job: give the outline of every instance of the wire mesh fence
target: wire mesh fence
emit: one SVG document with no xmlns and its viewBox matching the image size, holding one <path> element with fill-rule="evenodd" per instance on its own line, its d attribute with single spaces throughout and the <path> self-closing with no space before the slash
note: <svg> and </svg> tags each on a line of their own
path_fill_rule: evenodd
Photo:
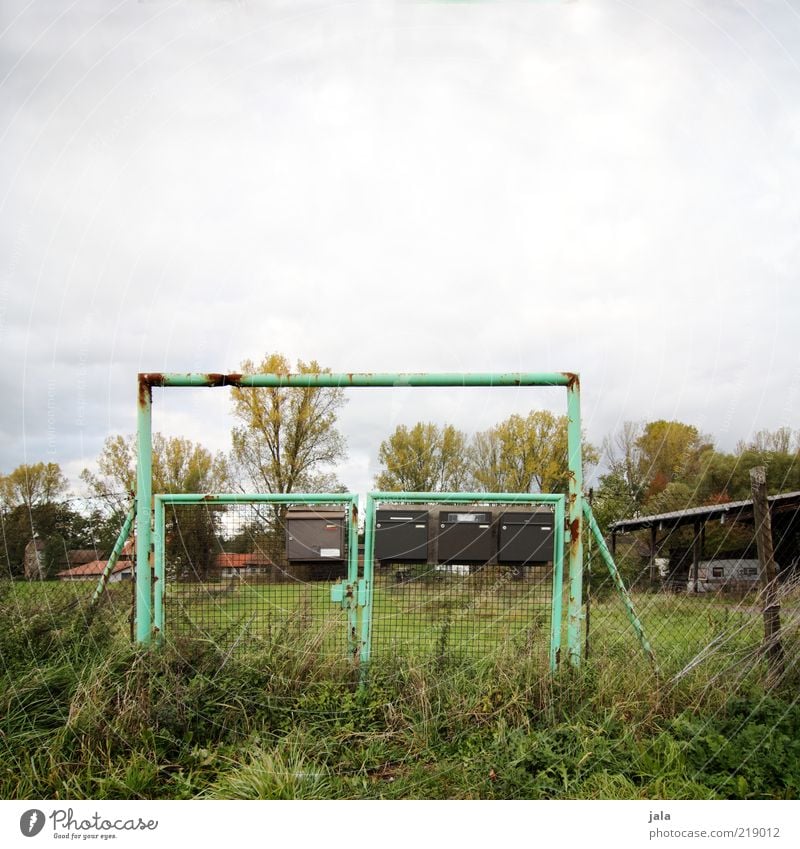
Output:
<svg viewBox="0 0 800 849">
<path fill-rule="evenodd" d="M 165 629 L 171 638 L 212 640 L 232 651 L 260 645 L 294 646 L 294 652 L 353 659 L 347 612 L 331 601 L 331 584 L 348 579 L 348 523 L 342 505 L 167 504 L 165 555 Z M 371 655 L 378 661 L 389 656 L 428 659 L 456 656 L 475 658 L 510 650 L 545 657 L 553 639 L 552 607 L 567 609 L 567 585 L 555 578 L 552 552 L 527 563 L 525 553 L 504 559 L 497 552 L 514 541 L 508 534 L 520 506 L 487 501 L 450 504 L 403 505 L 399 511 L 387 503 L 377 504 L 377 542 L 372 574 Z M 759 655 L 764 640 L 763 597 L 751 527 L 708 531 L 695 569 L 690 532 L 662 536 L 656 556 L 648 556 L 644 534 L 622 536 L 615 558 L 663 673 L 673 675 L 704 665 L 746 663 Z M 103 499 L 82 499 L 50 511 L 3 514 L 4 545 L 0 594 L 15 609 L 51 617 L 55 623 L 64 609 L 87 609 L 122 524 L 123 513 Z M 627 662 L 642 655 L 626 612 L 592 541 L 587 536 L 585 584 L 585 654 Z M 130 538 L 111 574 L 102 600 L 120 634 L 131 634 L 135 603 L 134 544 Z M 800 619 L 800 591 L 786 578 L 792 564 L 782 563 L 779 598 L 786 633 L 795 633 Z M 417 519 L 424 514 L 424 541 L 404 539 L 402 527 L 394 526 L 400 544 L 393 557 L 385 520 L 407 515 Z M 484 524 L 491 552 L 479 554 L 458 534 Z M 533 551 L 521 525 L 510 530 Z M 775 544 L 787 543 L 778 529 Z M 478 522 L 449 522 L 454 517 Z"/>
<path fill-rule="evenodd" d="M 748 666 L 760 656 L 764 642 L 764 590 L 759 581 L 759 568 L 754 552 L 744 549 L 737 553 L 725 552 L 715 547 L 707 547 L 695 567 L 692 552 L 677 538 L 665 542 L 656 559 L 644 553 L 640 542 L 633 537 L 621 545 L 615 558 L 662 672 L 670 676 L 682 675 L 700 666 L 732 670 L 739 664 Z M 633 630 L 623 606 L 616 595 L 608 571 L 589 545 L 585 581 L 587 623 L 586 653 L 591 657 L 610 657 L 622 661 L 638 652 Z M 783 616 L 786 623 L 796 622 L 800 613 L 800 597 L 787 569 L 778 584 Z"/>
<path fill-rule="evenodd" d="M 331 584 L 348 577 L 348 516 L 344 506 L 241 503 L 233 504 L 165 504 L 165 628 L 171 639 L 207 639 L 232 651 L 280 645 L 293 651 L 344 658 L 347 651 L 346 621 L 341 607 L 331 603 Z"/>
<path fill-rule="evenodd" d="M 90 616 L 97 586 L 104 572 L 108 575 L 105 591 L 95 599 L 104 608 L 105 618 L 121 635 L 130 635 L 134 605 L 134 552 L 132 539 L 126 542 L 116 563 L 108 567 L 109 557 L 122 528 L 128 506 L 122 499 L 112 504 L 105 498 L 74 498 L 63 502 L 41 505 L 30 508 L 22 506 L 4 510 L 1 515 L 4 546 L 0 552 L 0 595 L 7 611 L 22 619 L 36 617 L 57 627 L 65 613 Z"/>
<path fill-rule="evenodd" d="M 372 638 L 371 655 L 379 659 L 389 656 L 438 661 L 454 657 L 489 657 L 505 651 L 536 655 L 546 663 L 552 649 L 553 625 L 555 530 L 555 507 L 512 504 L 489 501 L 452 504 L 380 504 L 375 515 L 375 559 L 373 569 Z"/>
<path fill-rule="evenodd" d="M 450 655 L 487 656 L 509 648 L 528 653 L 538 653 L 546 660 L 549 651 L 553 574 L 552 563 L 519 566 L 479 564 L 424 564 L 417 566 L 387 563 L 376 568 L 372 624 L 373 634 L 373 654 L 439 659 Z"/>
</svg>

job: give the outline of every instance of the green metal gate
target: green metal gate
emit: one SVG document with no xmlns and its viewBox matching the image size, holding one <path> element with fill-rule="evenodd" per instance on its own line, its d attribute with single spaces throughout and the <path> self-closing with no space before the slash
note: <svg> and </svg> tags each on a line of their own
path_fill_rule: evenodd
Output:
<svg viewBox="0 0 800 849">
<path fill-rule="evenodd" d="M 567 398 L 568 495 L 555 510 L 568 520 L 558 524 L 561 541 L 568 530 L 569 589 L 565 631 L 570 665 L 577 667 L 581 663 L 584 614 L 583 595 L 583 531 L 586 523 L 599 544 L 598 548 L 625 603 L 628 615 L 646 654 L 653 656 L 639 621 L 583 495 L 580 393 L 580 376 L 573 372 L 416 374 L 390 373 L 319 373 L 281 374 L 163 373 L 141 373 L 138 377 L 136 518 L 136 590 L 135 639 L 141 644 L 148 644 L 154 637 L 159 638 L 164 628 L 165 544 L 164 505 L 209 498 L 203 495 L 152 495 L 152 408 L 154 387 L 189 387 L 296 388 L 303 387 L 366 388 L 385 387 L 522 387 L 545 386 L 566 388 Z M 370 515 L 366 524 L 367 554 L 363 578 L 358 576 L 356 510 L 356 496 L 255 496 L 229 495 L 215 496 L 218 505 L 258 499 L 278 502 L 282 499 L 310 504 L 345 503 L 352 504 L 351 543 L 346 582 L 331 588 L 332 598 L 346 610 L 348 651 L 364 665 L 370 658 L 372 631 L 372 606 L 374 598 L 374 573 L 371 557 L 375 494 L 367 499 Z M 554 588 L 552 593 L 549 661 L 552 669 L 559 660 L 561 596 Z M 562 546 L 554 556 L 554 570 L 562 567 Z M 544 501 L 551 496 L 514 496 Z M 431 494 L 418 494 L 415 499 Z"/>
<path fill-rule="evenodd" d="M 432 657 L 446 640 L 455 654 L 486 656 L 523 641 L 528 650 L 544 656 L 553 671 L 558 663 L 561 645 L 565 496 L 507 493 L 369 493 L 366 500 L 363 568 L 359 563 L 357 494 L 246 495 L 242 494 L 160 494 L 155 496 L 153 609 L 155 634 L 161 639 L 166 631 L 174 638 L 206 639 L 231 650 L 274 638 L 301 641 L 317 653 L 345 656 L 364 669 L 375 656 L 404 654 L 419 659 Z M 375 569 L 374 552 L 376 505 L 386 502 L 415 504 L 547 505 L 553 512 L 553 553 L 547 567 L 510 568 L 482 564 L 464 575 L 427 564 L 419 578 L 398 583 Z M 290 506 L 344 505 L 347 509 L 347 550 L 341 573 L 299 570 L 279 544 L 285 529 L 279 525 L 272 537 L 257 528 L 260 509 Z M 248 554 L 225 552 L 224 539 L 239 550 L 246 532 Z"/>
<path fill-rule="evenodd" d="M 342 597 L 343 617 L 330 602 L 337 588 L 358 584 L 358 496 L 351 494 L 246 495 L 242 494 L 160 494 L 155 496 L 153 609 L 155 633 L 160 640 L 166 631 L 171 638 L 204 639 L 229 651 L 280 644 L 284 650 L 320 656 L 359 659 L 357 599 L 349 595 Z M 289 506 L 309 508 L 302 516 L 330 516 L 322 507 L 345 509 L 345 528 L 331 524 L 337 547 L 309 553 L 308 561 L 290 554 L 287 513 Z M 339 549 L 338 530 L 346 539 L 345 551 Z"/>
<path fill-rule="evenodd" d="M 554 671 L 558 663 L 561 648 L 565 497 L 561 495 L 506 493 L 402 493 L 376 492 L 367 495 L 365 522 L 364 577 L 367 591 L 361 624 L 362 662 L 390 655 L 439 660 L 444 654 L 477 659 L 510 650 L 541 656 Z M 376 507 L 380 502 L 398 504 L 513 505 L 545 505 L 553 511 L 553 547 L 551 561 L 546 565 L 512 567 L 486 562 L 467 567 L 451 567 L 426 562 L 413 569 L 375 568 Z"/>
</svg>

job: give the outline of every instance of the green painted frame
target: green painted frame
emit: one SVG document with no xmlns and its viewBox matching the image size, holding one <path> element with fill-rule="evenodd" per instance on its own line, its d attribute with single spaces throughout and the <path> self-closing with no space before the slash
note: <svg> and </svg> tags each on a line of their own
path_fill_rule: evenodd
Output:
<svg viewBox="0 0 800 849">
<path fill-rule="evenodd" d="M 140 373 L 138 377 L 136 527 L 136 640 L 142 644 L 150 643 L 154 632 L 152 586 L 153 582 L 151 541 L 154 511 L 152 487 L 152 391 L 154 387 L 323 387 L 344 388 L 375 387 L 507 387 L 561 386 L 567 389 L 568 441 L 568 487 L 567 504 L 569 535 L 569 589 L 567 640 L 570 663 L 576 667 L 581 663 L 583 556 L 582 537 L 584 517 L 583 508 L 580 379 L 576 372 L 539 372 L 534 373 L 328 373 L 243 375 L 238 373 Z"/>
</svg>

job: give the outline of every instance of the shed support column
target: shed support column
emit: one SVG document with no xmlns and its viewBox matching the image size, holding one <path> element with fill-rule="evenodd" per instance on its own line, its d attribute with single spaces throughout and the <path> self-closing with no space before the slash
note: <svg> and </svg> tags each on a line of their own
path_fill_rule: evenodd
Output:
<svg viewBox="0 0 800 849">
<path fill-rule="evenodd" d="M 694 532 L 692 550 L 692 569 L 691 573 L 692 587 L 692 592 L 697 593 L 699 589 L 699 566 L 702 555 L 702 526 L 698 521 L 694 525 Z"/>
<path fill-rule="evenodd" d="M 152 460 L 152 425 L 151 421 L 152 401 L 152 390 L 150 384 L 140 378 L 139 382 L 137 416 L 137 478 L 136 501 L 136 599 L 135 636 L 138 644 L 149 644 L 151 637 L 151 597 L 152 581 L 150 555 L 151 543 Z"/>
<path fill-rule="evenodd" d="M 650 541 L 649 564 L 649 578 L 651 586 L 654 586 L 658 580 L 658 573 L 656 565 L 657 539 L 657 528 L 654 524 L 650 529 Z"/>
</svg>

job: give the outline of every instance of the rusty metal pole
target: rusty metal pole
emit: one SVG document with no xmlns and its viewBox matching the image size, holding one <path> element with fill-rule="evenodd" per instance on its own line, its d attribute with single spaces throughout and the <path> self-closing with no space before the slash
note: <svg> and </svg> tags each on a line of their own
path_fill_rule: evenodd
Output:
<svg viewBox="0 0 800 849">
<path fill-rule="evenodd" d="M 138 388 L 137 427 L 137 477 L 136 500 L 136 586 L 135 629 L 136 641 L 141 644 L 149 644 L 151 636 L 151 597 L 152 581 L 150 555 L 151 539 L 152 461 L 152 389 L 149 383 L 140 376 Z"/>
<path fill-rule="evenodd" d="M 579 376 L 575 374 L 567 387 L 568 413 L 568 513 L 569 535 L 569 591 L 567 637 L 568 652 L 571 665 L 578 668 L 581 662 L 582 646 L 581 634 L 582 630 L 583 608 L 583 495 L 581 431 L 580 390 Z"/>
<path fill-rule="evenodd" d="M 781 633 L 780 608 L 777 592 L 777 569 L 774 556 L 770 509 L 767 497 L 766 472 L 765 467 L 753 467 L 750 472 L 755 531 L 758 552 L 760 579 L 763 596 L 763 614 L 765 634 L 764 646 L 771 674 L 780 675 L 783 670 L 783 650 L 780 637 Z"/>
<path fill-rule="evenodd" d="M 592 605 L 591 590 L 591 585 L 593 561 L 592 539 L 592 535 L 589 533 L 587 541 L 586 594 L 585 625 L 584 652 L 584 659 L 588 660 L 590 655 L 591 603 Z M 590 487 L 588 495 L 588 505 L 590 512 L 593 505 L 594 490 Z"/>
<path fill-rule="evenodd" d="M 133 526 L 135 514 L 135 507 L 131 506 L 126 515 L 121 529 L 112 551 L 104 568 L 89 604 L 90 610 L 94 609 L 105 591 L 112 573 L 118 561 Z"/>
<path fill-rule="evenodd" d="M 623 601 L 630 621 L 636 633 L 642 648 L 654 667 L 658 671 L 654 653 L 646 636 L 641 622 L 637 614 L 632 600 L 625 587 L 612 556 L 609 550 L 588 504 L 584 501 L 583 508 L 589 529 L 596 541 L 598 550 L 608 569 L 615 586 Z"/>
</svg>

